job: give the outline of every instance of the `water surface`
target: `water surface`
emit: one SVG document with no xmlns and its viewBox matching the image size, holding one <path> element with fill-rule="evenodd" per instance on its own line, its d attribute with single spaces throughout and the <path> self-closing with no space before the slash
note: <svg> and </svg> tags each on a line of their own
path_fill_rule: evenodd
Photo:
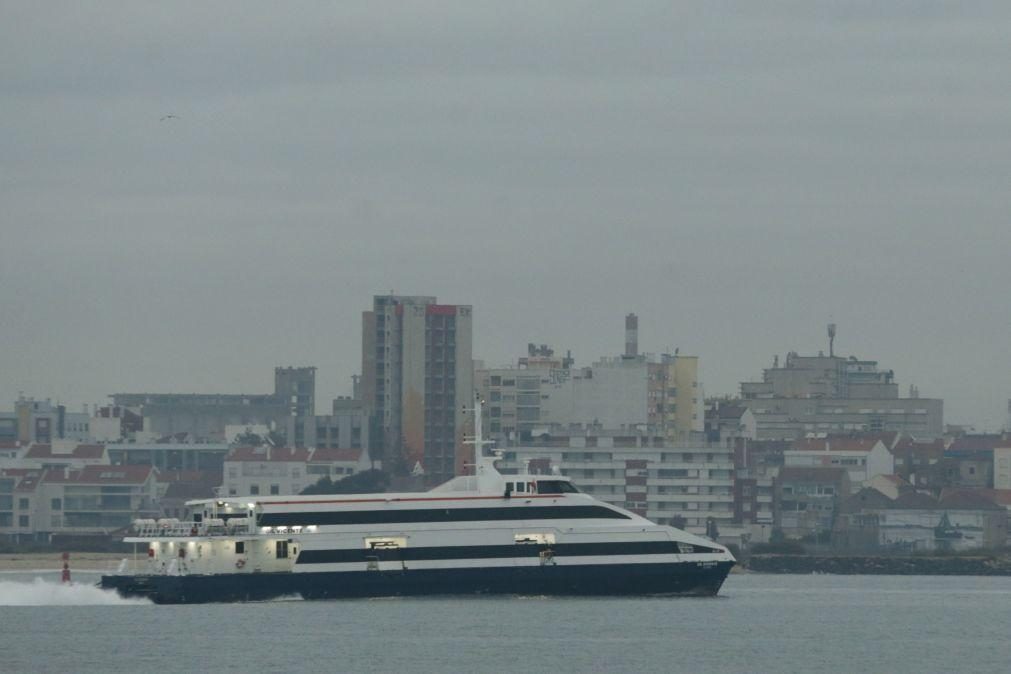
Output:
<svg viewBox="0 0 1011 674">
<path fill-rule="evenodd" d="M 125 601 L 82 583 L 96 576 L 78 572 L 76 588 L 60 588 L 52 574 L 0 573 L 0 672 L 141 672 L 238 671 L 437 672 L 922 672 L 926 671 L 1005 672 L 1011 670 L 1011 578 L 731 574 L 719 597 L 702 599 L 491 597 L 349 600 L 318 602 L 286 601 L 233 605 L 155 606 L 142 601 Z"/>
</svg>

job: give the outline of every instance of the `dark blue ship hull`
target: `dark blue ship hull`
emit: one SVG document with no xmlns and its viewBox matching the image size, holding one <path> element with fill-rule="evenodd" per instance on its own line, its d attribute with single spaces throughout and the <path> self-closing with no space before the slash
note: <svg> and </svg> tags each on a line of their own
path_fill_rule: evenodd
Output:
<svg viewBox="0 0 1011 674">
<path fill-rule="evenodd" d="M 678 563 L 658 563 L 423 569 L 380 571 L 282 573 L 250 573 L 172 576 L 168 575 L 102 576 L 101 587 L 115 590 L 124 597 L 145 597 L 160 604 L 260 601 L 292 596 L 307 599 L 328 599 L 403 596 L 478 594 L 587 596 L 628 595 L 711 596 L 717 594 L 734 562 L 682 562 Z"/>
</svg>

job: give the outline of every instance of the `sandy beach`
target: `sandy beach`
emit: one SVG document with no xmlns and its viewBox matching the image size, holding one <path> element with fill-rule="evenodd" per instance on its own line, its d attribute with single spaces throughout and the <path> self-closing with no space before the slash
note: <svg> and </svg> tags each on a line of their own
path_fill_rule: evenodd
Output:
<svg viewBox="0 0 1011 674">
<path fill-rule="evenodd" d="M 0 570 L 8 571 L 31 570 L 62 570 L 62 558 L 61 553 L 49 553 L 0 554 Z M 121 559 L 130 555 L 122 553 L 96 553 L 83 552 L 79 553 L 71 553 L 69 564 L 71 570 L 103 570 L 115 568 Z"/>
</svg>

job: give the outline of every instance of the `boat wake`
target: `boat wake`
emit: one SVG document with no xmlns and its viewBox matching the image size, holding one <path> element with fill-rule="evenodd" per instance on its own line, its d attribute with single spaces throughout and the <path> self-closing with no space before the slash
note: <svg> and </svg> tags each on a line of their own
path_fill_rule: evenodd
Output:
<svg viewBox="0 0 1011 674">
<path fill-rule="evenodd" d="M 103 589 L 87 584 L 64 584 L 36 578 L 30 581 L 16 581 L 0 580 L 0 606 L 38 606 L 61 605 L 143 605 L 151 603 L 145 599 L 127 599 L 119 597 L 115 592 Z"/>
</svg>

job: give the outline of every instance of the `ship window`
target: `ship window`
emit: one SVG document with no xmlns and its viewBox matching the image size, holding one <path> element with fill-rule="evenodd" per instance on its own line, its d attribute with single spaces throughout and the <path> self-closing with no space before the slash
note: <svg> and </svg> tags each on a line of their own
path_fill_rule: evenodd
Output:
<svg viewBox="0 0 1011 674">
<path fill-rule="evenodd" d="M 526 484 L 523 482 L 519 482 L 515 483 L 515 491 L 518 492 L 525 492 L 526 488 Z"/>
<path fill-rule="evenodd" d="M 284 559 L 288 558 L 288 541 L 276 541 L 276 559 Z"/>
<path fill-rule="evenodd" d="M 366 549 L 394 549 L 407 547 L 407 541 L 406 537 L 378 537 L 374 538 L 365 538 L 364 540 Z"/>
<path fill-rule="evenodd" d="M 235 544 L 235 554 L 244 554 L 245 551 L 244 546 L 244 541 L 237 541 Z"/>
<path fill-rule="evenodd" d="M 555 543 L 555 535 L 552 533 L 525 533 L 521 534 L 515 534 L 514 537 L 515 543 L 520 544 L 529 544 L 552 545 Z"/>
<path fill-rule="evenodd" d="M 541 494 L 562 493 L 576 493 L 579 491 L 570 482 L 562 480 L 537 480 L 537 492 Z"/>
</svg>

